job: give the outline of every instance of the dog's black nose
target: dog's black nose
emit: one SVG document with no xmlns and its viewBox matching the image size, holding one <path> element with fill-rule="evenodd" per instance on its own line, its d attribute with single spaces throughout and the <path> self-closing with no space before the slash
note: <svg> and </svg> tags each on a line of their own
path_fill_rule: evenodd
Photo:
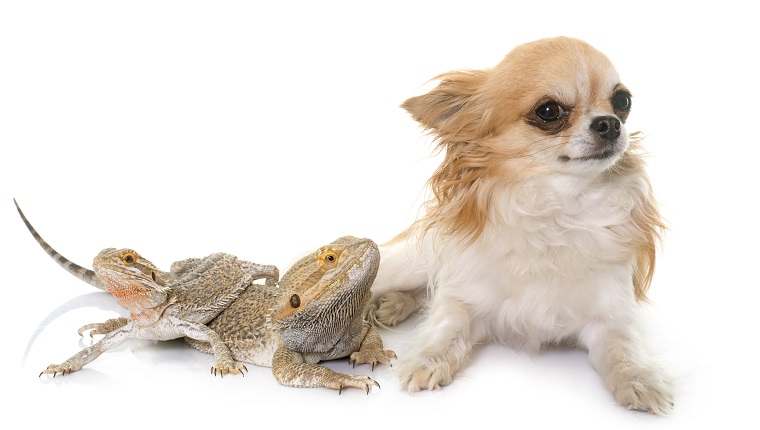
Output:
<svg viewBox="0 0 760 430">
<path fill-rule="evenodd" d="M 604 139 L 609 141 L 613 140 L 620 136 L 621 124 L 620 122 L 615 116 L 601 116 L 594 119 L 590 126 L 591 129 Z"/>
</svg>

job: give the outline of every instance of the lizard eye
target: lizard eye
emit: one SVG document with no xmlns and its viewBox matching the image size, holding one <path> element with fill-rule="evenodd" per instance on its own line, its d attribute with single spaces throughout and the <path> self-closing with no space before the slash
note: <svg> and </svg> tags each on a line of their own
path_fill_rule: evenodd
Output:
<svg viewBox="0 0 760 430">
<path fill-rule="evenodd" d="M 332 265 L 336 263 L 338 259 L 338 255 L 335 252 L 329 251 L 322 254 L 321 259 L 326 263 L 329 265 Z"/>
<path fill-rule="evenodd" d="M 290 303 L 291 307 L 296 308 L 300 307 L 301 301 L 300 302 L 300 298 L 297 294 L 293 294 L 290 299 Z"/>
<path fill-rule="evenodd" d="M 133 254 L 126 254 L 123 258 L 124 263 L 129 265 L 134 263 L 135 262 L 135 258 Z"/>
<path fill-rule="evenodd" d="M 151 272 L 151 276 L 153 281 L 155 282 L 156 280 L 156 276 L 155 272 Z"/>
</svg>

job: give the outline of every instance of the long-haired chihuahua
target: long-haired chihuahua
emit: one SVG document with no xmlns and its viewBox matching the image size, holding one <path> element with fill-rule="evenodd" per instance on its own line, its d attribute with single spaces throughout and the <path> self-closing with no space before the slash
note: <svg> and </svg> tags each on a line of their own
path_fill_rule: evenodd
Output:
<svg viewBox="0 0 760 430">
<path fill-rule="evenodd" d="M 381 265 L 373 289 L 375 299 L 368 315 L 381 325 L 394 326 L 419 308 L 425 312 L 409 351 L 397 361 L 402 387 L 407 390 L 436 389 L 451 383 L 458 370 L 467 362 L 475 344 L 497 341 L 534 352 L 545 345 L 571 342 L 588 351 L 590 360 L 620 405 L 663 415 L 673 407 L 671 381 L 647 353 L 637 319 L 653 276 L 656 252 L 664 224 L 652 194 L 637 133 L 629 133 L 624 125 L 632 107 L 632 97 L 608 58 L 589 44 L 569 37 L 546 38 L 516 47 L 493 69 L 448 72 L 437 77 L 437 86 L 425 94 L 408 99 L 402 106 L 434 137 L 445 158 L 428 182 L 432 194 L 417 222 L 381 248 Z"/>
</svg>

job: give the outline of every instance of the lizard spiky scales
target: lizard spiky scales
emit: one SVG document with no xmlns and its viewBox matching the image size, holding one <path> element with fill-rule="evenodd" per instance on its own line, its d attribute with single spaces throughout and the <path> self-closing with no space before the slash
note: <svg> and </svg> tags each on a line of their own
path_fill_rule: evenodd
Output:
<svg viewBox="0 0 760 430">
<path fill-rule="evenodd" d="M 235 361 L 229 349 L 215 332 L 206 325 L 236 299 L 255 279 L 268 278 L 268 285 L 274 285 L 279 276 L 278 268 L 271 265 L 261 265 L 244 261 L 226 253 L 216 253 L 182 266 L 182 270 L 174 273 L 161 271 L 152 263 L 133 250 L 108 248 L 100 252 L 93 260 L 93 270 L 85 269 L 67 260 L 42 239 L 26 218 L 16 202 L 17 210 L 35 239 L 52 258 L 73 275 L 112 294 L 121 306 L 130 311 L 130 318 L 110 319 L 104 323 L 88 324 L 79 329 L 79 333 L 89 330 L 98 334 L 105 334 L 104 338 L 89 347 L 85 348 L 61 364 L 52 364 L 39 374 L 64 374 L 79 370 L 105 352 L 131 338 L 138 339 L 165 340 L 187 337 L 208 343 L 217 360 L 211 368 L 213 374 L 240 373 L 246 370 L 245 366 Z"/>
<path fill-rule="evenodd" d="M 384 349 L 378 330 L 362 319 L 363 310 L 370 298 L 370 287 L 376 275 L 379 264 L 379 250 L 372 240 L 345 236 L 303 257 L 287 271 L 280 281 L 278 290 L 262 286 L 252 286 L 208 325 L 224 339 L 236 360 L 272 367 L 273 376 L 283 385 L 302 387 L 326 387 L 338 390 L 349 387 L 356 387 L 369 392 L 372 386 L 380 386 L 371 378 L 364 375 L 345 375 L 318 364 L 322 361 L 348 357 L 355 364 L 389 364 L 395 353 Z M 208 347 L 203 343 L 188 339 L 189 344 L 208 353 Z"/>
<path fill-rule="evenodd" d="M 156 323 L 168 323 L 170 327 L 185 326 L 188 320 L 206 322 L 197 332 L 183 333 L 187 342 L 202 351 L 217 354 L 218 360 L 212 371 L 223 373 L 246 370 L 234 360 L 270 367 L 277 380 L 284 385 L 304 387 L 326 387 L 341 390 L 348 387 L 361 388 L 367 392 L 378 383 L 367 376 L 341 374 L 316 363 L 320 361 L 349 356 L 352 364 L 389 364 L 395 353 L 384 349 L 378 330 L 360 318 L 370 296 L 369 289 L 376 275 L 379 263 L 379 253 L 376 244 L 370 240 L 345 236 L 304 257 L 287 272 L 278 288 L 274 286 L 279 272 L 274 266 L 263 266 L 240 260 L 228 254 L 219 253 L 203 258 L 191 258 L 173 263 L 170 272 L 164 272 L 131 249 L 106 249 L 93 260 L 94 271 L 83 268 L 64 258 L 40 237 L 16 204 L 20 215 L 34 237 L 47 253 L 69 272 L 92 285 L 110 292 L 131 312 L 130 318 L 114 318 L 103 323 L 87 324 L 79 329 L 80 336 L 90 329 L 90 335 L 105 334 L 104 339 L 59 365 L 52 365 L 41 373 L 63 374 L 78 370 L 106 350 L 134 336 L 135 326 L 151 339 L 169 339 L 164 331 L 155 329 Z M 227 294 L 229 286 L 236 286 L 240 276 L 246 279 L 244 291 Z M 257 276 L 266 278 L 266 285 L 250 283 Z"/>
</svg>

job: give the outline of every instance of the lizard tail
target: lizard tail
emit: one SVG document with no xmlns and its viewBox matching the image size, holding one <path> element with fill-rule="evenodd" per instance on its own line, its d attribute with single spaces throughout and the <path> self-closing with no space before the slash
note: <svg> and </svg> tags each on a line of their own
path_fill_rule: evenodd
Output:
<svg viewBox="0 0 760 430">
<path fill-rule="evenodd" d="M 105 286 L 96 275 L 94 271 L 84 268 L 69 260 L 52 248 L 38 233 L 27 219 L 14 198 L 14 203 L 20 216 L 32 235 L 39 244 L 51 258 L 67 271 L 79 279 L 101 290 L 105 290 Z"/>
</svg>

